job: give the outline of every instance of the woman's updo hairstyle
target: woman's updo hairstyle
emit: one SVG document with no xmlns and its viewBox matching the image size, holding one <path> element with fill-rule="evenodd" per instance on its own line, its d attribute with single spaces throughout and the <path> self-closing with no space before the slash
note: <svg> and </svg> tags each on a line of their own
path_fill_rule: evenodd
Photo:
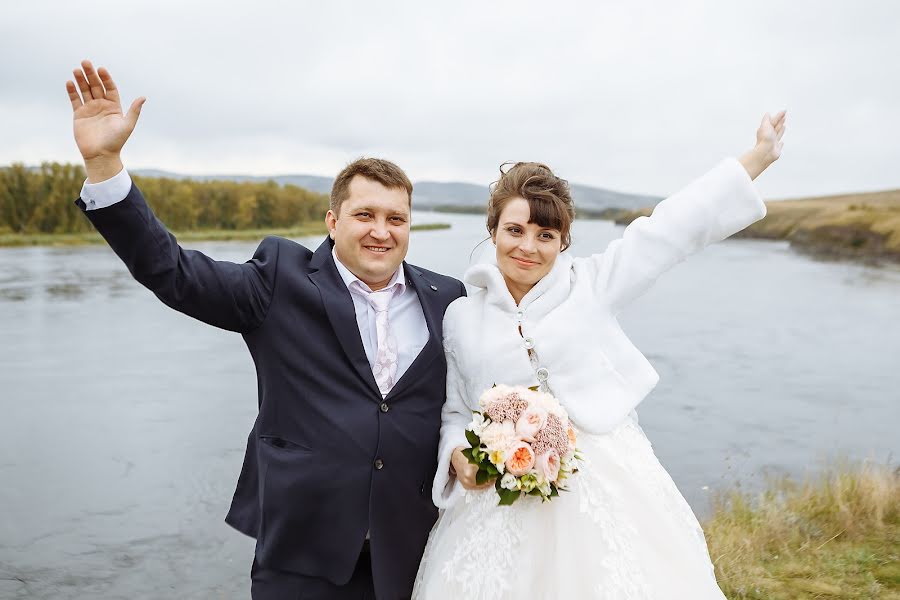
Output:
<svg viewBox="0 0 900 600">
<path fill-rule="evenodd" d="M 503 163 L 500 167 L 501 176 L 498 181 L 491 184 L 489 201 L 487 211 L 487 228 L 492 237 L 498 227 L 500 215 L 507 202 L 514 198 L 521 197 L 529 203 L 530 222 L 542 227 L 559 230 L 561 237 L 562 251 L 571 245 L 570 231 L 575 212 L 567 181 L 554 175 L 550 168 L 543 164 L 534 162 Z M 511 164 L 509 168 L 503 169 Z"/>
</svg>

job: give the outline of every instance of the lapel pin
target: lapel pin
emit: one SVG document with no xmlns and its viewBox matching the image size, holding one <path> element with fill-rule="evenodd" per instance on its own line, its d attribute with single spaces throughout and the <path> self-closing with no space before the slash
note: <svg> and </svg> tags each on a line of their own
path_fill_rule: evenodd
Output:
<svg viewBox="0 0 900 600">
<path fill-rule="evenodd" d="M 434 285 L 430 285 L 430 287 L 433 291 L 437 291 L 438 288 Z"/>
</svg>

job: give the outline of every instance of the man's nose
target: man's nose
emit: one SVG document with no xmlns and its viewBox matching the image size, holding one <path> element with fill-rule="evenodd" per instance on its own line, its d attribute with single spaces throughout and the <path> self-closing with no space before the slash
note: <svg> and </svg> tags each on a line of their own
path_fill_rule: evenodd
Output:
<svg viewBox="0 0 900 600">
<path fill-rule="evenodd" d="M 376 223 L 373 227 L 371 233 L 370 231 L 370 236 L 377 240 L 382 241 L 389 239 L 390 235 L 386 223 Z"/>
</svg>

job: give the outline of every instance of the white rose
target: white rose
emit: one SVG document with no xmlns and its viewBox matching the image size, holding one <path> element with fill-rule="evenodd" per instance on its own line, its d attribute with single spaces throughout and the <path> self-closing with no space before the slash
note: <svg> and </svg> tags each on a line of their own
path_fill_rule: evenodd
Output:
<svg viewBox="0 0 900 600">
<path fill-rule="evenodd" d="M 507 473 L 502 477 L 501 482 L 501 487 L 505 489 L 514 491 L 519 489 L 519 482 L 517 478 L 511 474 Z"/>
<path fill-rule="evenodd" d="M 485 417 L 480 413 L 473 413 L 473 417 L 468 429 L 472 430 L 475 434 L 481 437 L 483 431 L 486 426 Z"/>
</svg>

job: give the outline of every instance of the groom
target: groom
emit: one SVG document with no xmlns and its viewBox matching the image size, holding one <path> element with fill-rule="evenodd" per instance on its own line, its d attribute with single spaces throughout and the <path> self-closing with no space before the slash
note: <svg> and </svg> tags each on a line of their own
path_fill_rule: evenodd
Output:
<svg viewBox="0 0 900 600">
<path fill-rule="evenodd" d="M 253 359 L 258 376 L 259 412 L 248 442 L 242 470 L 226 522 L 257 540 L 251 587 L 254 599 L 315 598 L 408 599 L 428 535 L 438 513 L 431 500 L 446 376 L 441 325 L 446 306 L 466 292 L 460 281 L 404 263 L 408 246 L 412 184 L 400 167 L 381 159 L 357 159 L 336 177 L 326 218 L 329 236 L 314 252 L 286 238 L 264 238 L 250 261 L 240 264 L 213 260 L 197 251 L 183 249 L 154 215 L 122 166 L 119 153 L 136 125 L 143 97 L 123 115 L 117 89 L 108 72 L 84 60 L 67 87 L 74 114 L 74 134 L 89 176 L 77 204 L 138 281 L 170 307 L 212 325 L 241 333 Z"/>
</svg>

